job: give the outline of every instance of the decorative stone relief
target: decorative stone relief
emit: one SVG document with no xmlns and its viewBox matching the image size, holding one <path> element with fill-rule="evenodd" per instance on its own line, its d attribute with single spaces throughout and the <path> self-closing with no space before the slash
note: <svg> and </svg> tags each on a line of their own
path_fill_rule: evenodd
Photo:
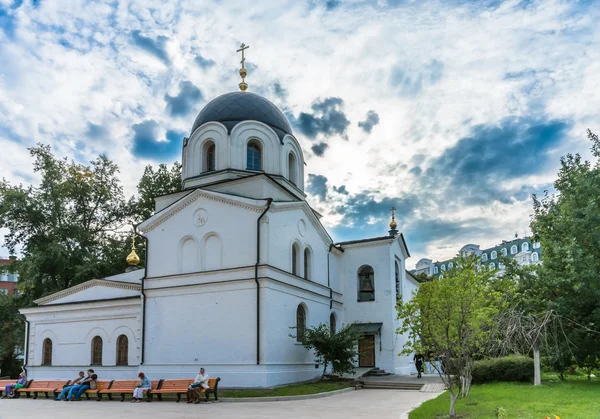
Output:
<svg viewBox="0 0 600 419">
<path fill-rule="evenodd" d="M 302 219 L 301 218 L 298 222 L 298 231 L 301 236 L 304 237 L 306 233 L 306 224 L 304 220 Z"/>
<path fill-rule="evenodd" d="M 194 223 L 197 227 L 201 227 L 202 226 L 207 222 L 208 218 L 208 211 L 203 208 L 198 208 L 194 213 Z"/>
</svg>

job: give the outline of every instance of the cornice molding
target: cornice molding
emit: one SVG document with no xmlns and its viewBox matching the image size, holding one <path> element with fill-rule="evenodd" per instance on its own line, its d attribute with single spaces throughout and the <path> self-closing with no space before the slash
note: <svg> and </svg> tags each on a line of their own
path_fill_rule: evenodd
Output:
<svg viewBox="0 0 600 419">
<path fill-rule="evenodd" d="M 325 228 L 321 223 L 312 210 L 309 205 L 306 201 L 298 201 L 294 202 L 274 202 L 271 207 L 270 212 L 281 212 L 286 211 L 292 209 L 302 209 L 305 214 L 311 222 L 315 227 L 323 240 L 324 240 L 325 244 L 329 245 L 333 243 L 332 239 Z"/>
<path fill-rule="evenodd" d="M 142 233 L 148 233 L 174 216 L 181 211 L 201 198 L 208 199 L 217 202 L 237 207 L 258 213 L 264 210 L 264 206 L 250 204 L 250 203 L 241 202 L 242 199 L 246 201 L 246 198 L 241 198 L 238 200 L 226 197 L 219 193 L 208 191 L 201 189 L 196 189 L 195 191 L 183 197 L 167 208 L 164 212 L 156 214 L 139 225 L 138 228 Z"/>
<path fill-rule="evenodd" d="M 126 290 L 133 290 L 137 291 L 141 290 L 141 284 L 130 283 L 113 281 L 101 279 L 92 279 L 94 280 L 87 281 L 81 284 L 68 288 L 64 290 L 39 299 L 33 301 L 38 305 L 44 305 L 57 300 L 74 294 L 96 286 L 100 286 Z"/>
</svg>

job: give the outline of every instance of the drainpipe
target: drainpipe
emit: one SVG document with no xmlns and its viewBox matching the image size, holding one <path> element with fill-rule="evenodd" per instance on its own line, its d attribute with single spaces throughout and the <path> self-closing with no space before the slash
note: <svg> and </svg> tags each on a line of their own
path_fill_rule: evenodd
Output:
<svg viewBox="0 0 600 419">
<path fill-rule="evenodd" d="M 330 293 L 330 310 L 332 309 L 333 303 L 332 289 L 330 283 L 330 256 L 331 250 L 333 247 L 333 243 L 331 243 L 329 247 L 329 248 L 327 256 L 327 273 L 328 285 Z"/>
<path fill-rule="evenodd" d="M 27 366 L 29 350 L 29 339 L 30 327 L 30 323 L 26 318 L 25 320 L 25 324 L 26 328 L 25 335 L 25 354 L 24 363 L 22 368 L 25 373 L 26 376 L 28 376 L 27 370 Z"/>
<path fill-rule="evenodd" d="M 148 238 L 140 234 L 137 230 L 137 225 L 135 229 L 136 235 L 141 237 L 145 240 L 146 246 L 144 264 L 144 275 L 141 280 L 142 307 L 142 325 L 141 344 L 140 365 L 144 365 L 145 351 L 145 341 L 146 319 L 146 305 L 145 284 L 145 280 L 147 276 L 148 261 L 149 251 L 149 242 Z"/>
<path fill-rule="evenodd" d="M 260 363 L 260 290 L 258 278 L 258 267 L 260 263 L 260 222 L 262 218 L 267 212 L 269 210 L 273 200 L 272 198 L 267 198 L 267 205 L 265 209 L 257 219 L 257 247 L 256 252 L 257 256 L 255 268 L 256 297 L 257 304 L 256 305 L 257 309 L 256 316 L 256 352 L 257 356 L 256 363 L 258 366 Z"/>
</svg>

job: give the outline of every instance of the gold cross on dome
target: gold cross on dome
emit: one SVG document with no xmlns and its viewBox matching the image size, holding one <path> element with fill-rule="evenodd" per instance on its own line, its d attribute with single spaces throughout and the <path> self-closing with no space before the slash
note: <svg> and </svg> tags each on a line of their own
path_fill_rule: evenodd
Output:
<svg viewBox="0 0 600 419">
<path fill-rule="evenodd" d="M 395 214 L 396 208 L 394 207 L 391 208 L 392 212 L 392 218 L 395 218 Z"/>
<path fill-rule="evenodd" d="M 236 52 L 241 52 L 242 56 L 242 58 L 241 62 L 242 68 L 245 68 L 244 65 L 245 60 L 244 51 L 250 47 L 248 46 L 246 46 L 243 42 L 240 46 L 240 50 L 239 48 Z"/>
</svg>

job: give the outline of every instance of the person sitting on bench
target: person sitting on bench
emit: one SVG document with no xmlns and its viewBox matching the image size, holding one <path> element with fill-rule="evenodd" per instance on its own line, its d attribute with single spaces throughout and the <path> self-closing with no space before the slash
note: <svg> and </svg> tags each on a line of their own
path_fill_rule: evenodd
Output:
<svg viewBox="0 0 600 419">
<path fill-rule="evenodd" d="M 90 389 L 92 382 L 97 380 L 97 375 L 95 374 L 93 369 L 88 369 L 88 376 L 84 379 L 80 381 L 69 391 L 67 396 L 65 400 L 70 401 L 68 400 L 77 401 L 81 400 L 81 396 L 86 390 Z"/>
<path fill-rule="evenodd" d="M 85 378 L 85 374 L 83 371 L 79 371 L 79 376 L 75 379 L 71 381 L 70 385 L 65 385 L 62 390 L 60 394 L 53 400 L 57 401 L 60 401 L 74 386 L 80 382 Z"/>
<path fill-rule="evenodd" d="M 138 376 L 140 379 L 140 383 L 134 389 L 132 403 L 137 402 L 142 402 L 143 398 L 144 391 L 151 390 L 151 382 L 149 378 L 145 376 L 144 372 L 140 372 Z"/>
<path fill-rule="evenodd" d="M 5 387 L 5 391 L 3 397 L 2 395 L 2 399 L 4 399 L 8 397 L 11 398 L 11 391 L 15 391 L 20 388 L 23 388 L 27 382 L 27 379 L 24 372 L 20 372 L 19 378 L 15 384 L 10 384 L 6 386 Z"/>
<path fill-rule="evenodd" d="M 198 387 L 201 387 L 205 389 L 209 388 L 208 384 L 209 376 L 205 373 L 205 369 L 201 368 L 199 373 L 196 377 L 194 381 L 190 386 L 187 393 L 187 403 L 191 403 L 193 402 L 196 404 L 200 403 L 200 392 L 198 391 Z"/>
</svg>

